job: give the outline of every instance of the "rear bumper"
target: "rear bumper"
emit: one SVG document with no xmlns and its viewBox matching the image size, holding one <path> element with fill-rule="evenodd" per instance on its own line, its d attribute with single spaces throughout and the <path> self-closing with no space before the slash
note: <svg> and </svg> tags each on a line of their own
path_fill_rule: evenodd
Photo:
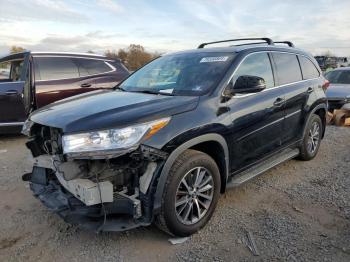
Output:
<svg viewBox="0 0 350 262">
<path fill-rule="evenodd" d="M 119 197 L 111 203 L 104 203 L 104 208 L 99 204 L 91 206 L 87 206 L 73 195 L 62 187 L 57 180 L 44 180 L 41 178 L 39 182 L 34 171 L 33 173 L 24 175 L 23 180 L 29 181 L 32 192 L 49 210 L 59 215 L 65 222 L 76 225 L 82 228 L 95 231 L 123 231 L 142 226 L 150 225 L 150 222 L 145 221 L 141 218 L 137 219 L 134 218 L 135 208 L 134 204 L 127 198 Z"/>
</svg>

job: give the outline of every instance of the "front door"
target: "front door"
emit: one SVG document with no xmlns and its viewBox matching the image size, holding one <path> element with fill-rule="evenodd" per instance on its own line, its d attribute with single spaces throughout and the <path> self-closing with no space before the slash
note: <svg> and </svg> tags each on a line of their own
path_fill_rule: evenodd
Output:
<svg viewBox="0 0 350 262">
<path fill-rule="evenodd" d="M 284 117 L 284 101 L 285 99 L 283 91 L 275 86 L 270 57 L 267 52 L 251 53 L 244 58 L 242 62 L 235 72 L 231 81 L 233 86 L 239 76 L 255 76 L 263 78 L 266 84 L 266 89 L 255 93 L 235 94 L 227 103 L 231 113 L 232 119 L 230 146 L 230 154 L 231 172 L 237 171 L 263 158 L 281 146 L 281 134 Z"/>
<path fill-rule="evenodd" d="M 28 109 L 24 100 L 25 95 L 30 87 L 30 84 L 28 76 L 29 64 L 29 55 L 21 54 L 15 54 L 17 55 L 12 55 L 0 61 L 0 126 L 9 126 L 22 125 L 26 118 L 27 117 Z"/>
</svg>

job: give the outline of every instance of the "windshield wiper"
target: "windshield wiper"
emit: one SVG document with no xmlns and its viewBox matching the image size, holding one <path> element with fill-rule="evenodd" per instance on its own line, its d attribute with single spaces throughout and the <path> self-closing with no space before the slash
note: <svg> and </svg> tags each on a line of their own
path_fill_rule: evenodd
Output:
<svg viewBox="0 0 350 262">
<path fill-rule="evenodd" d="M 164 93 L 160 91 L 146 90 L 132 90 L 129 92 L 133 92 L 142 93 L 151 94 L 162 95 L 173 96 L 173 94 L 172 93 L 168 93 L 164 92 Z"/>
<path fill-rule="evenodd" d="M 115 90 L 127 91 L 125 89 L 119 86 L 114 87 Z"/>
</svg>

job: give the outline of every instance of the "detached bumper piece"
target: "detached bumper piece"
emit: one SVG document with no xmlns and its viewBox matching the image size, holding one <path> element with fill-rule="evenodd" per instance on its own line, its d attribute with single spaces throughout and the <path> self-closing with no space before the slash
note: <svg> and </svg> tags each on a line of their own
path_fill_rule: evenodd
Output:
<svg viewBox="0 0 350 262">
<path fill-rule="evenodd" d="M 97 231 L 123 231 L 142 226 L 150 225 L 150 221 L 145 221 L 140 217 L 141 205 L 131 199 L 134 198 L 123 194 L 123 192 L 115 194 L 115 198 L 113 202 L 109 203 L 104 203 L 104 208 L 99 204 L 88 206 L 79 200 L 72 194 L 63 188 L 56 179 L 52 179 L 50 176 L 50 171 L 44 168 L 34 167 L 33 172 L 23 176 L 23 180 L 30 182 L 30 187 L 36 197 L 51 211 L 57 214 L 64 219 L 65 222 L 76 225 L 85 229 Z M 104 220 L 106 212 L 106 220 Z"/>
</svg>

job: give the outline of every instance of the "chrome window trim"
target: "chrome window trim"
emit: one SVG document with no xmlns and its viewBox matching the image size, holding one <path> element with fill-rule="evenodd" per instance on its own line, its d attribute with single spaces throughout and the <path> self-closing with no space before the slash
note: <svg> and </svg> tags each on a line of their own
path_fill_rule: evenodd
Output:
<svg viewBox="0 0 350 262">
<path fill-rule="evenodd" d="M 4 82 L 0 82 L 0 86 L 2 84 L 8 84 L 21 83 L 25 83 L 25 81 L 21 81 L 23 80 L 19 81 L 14 81 Z"/>
<path fill-rule="evenodd" d="M 298 81 L 285 84 L 276 86 L 266 89 L 262 90 L 261 92 L 245 94 L 239 95 L 241 94 L 236 94 L 231 98 L 241 98 L 250 96 L 269 91 L 270 90 L 274 90 L 274 89 L 282 87 L 299 83 L 307 81 L 314 80 L 321 78 L 321 74 L 320 73 L 319 77 L 310 79 L 305 79 Z M 259 53 L 270 53 L 274 52 L 281 53 L 285 53 L 290 54 L 303 56 L 307 58 L 309 58 L 308 57 L 302 54 L 292 52 L 282 51 L 278 51 L 274 50 L 272 51 L 258 51 L 247 54 L 241 61 L 237 66 L 234 71 L 231 75 L 228 82 L 227 81 L 226 86 L 227 86 L 229 82 L 233 79 L 234 75 L 237 71 L 240 66 L 245 60 L 245 59 L 251 55 Z M 222 92 L 222 96 L 224 96 L 224 93 L 225 87 Z M 310 59 L 309 60 L 312 62 Z M 301 67 L 300 70 L 301 72 Z"/>
<path fill-rule="evenodd" d="M 93 60 L 97 60 L 104 61 L 113 62 L 116 60 L 106 58 L 104 59 L 103 57 L 99 58 L 91 57 L 80 56 L 70 55 L 37 55 L 33 54 L 34 59 L 35 58 L 46 57 L 56 57 L 73 58 L 79 58 Z"/>
<path fill-rule="evenodd" d="M 83 57 L 71 56 L 52 56 L 50 55 L 46 56 L 42 55 L 44 56 L 33 56 L 34 58 L 37 57 L 37 58 L 44 57 L 58 57 L 71 58 L 75 58 L 91 60 L 96 60 L 103 61 L 107 66 L 111 68 L 111 70 L 109 71 L 104 72 L 96 74 L 94 74 L 83 76 L 67 78 L 54 79 L 44 80 L 35 80 L 35 82 L 44 82 L 55 81 L 66 80 L 77 79 L 85 77 L 90 77 L 97 76 L 109 73 L 115 72 L 116 70 L 116 68 L 108 62 L 114 62 L 114 60 L 110 60 L 94 58 Z"/>
<path fill-rule="evenodd" d="M 24 124 L 24 122 L 3 122 L 5 123 L 0 123 L 0 127 L 2 127 L 7 126 L 5 127 L 10 126 L 20 126 Z"/>
<path fill-rule="evenodd" d="M 91 53 L 72 52 L 52 52 L 46 51 L 48 52 L 43 51 L 43 52 L 38 51 L 34 51 L 30 53 L 33 55 L 38 55 L 42 54 L 47 55 L 45 54 L 50 55 L 60 54 L 67 55 L 78 55 L 91 56 L 102 57 L 106 57 L 104 56 L 99 54 Z"/>
</svg>

